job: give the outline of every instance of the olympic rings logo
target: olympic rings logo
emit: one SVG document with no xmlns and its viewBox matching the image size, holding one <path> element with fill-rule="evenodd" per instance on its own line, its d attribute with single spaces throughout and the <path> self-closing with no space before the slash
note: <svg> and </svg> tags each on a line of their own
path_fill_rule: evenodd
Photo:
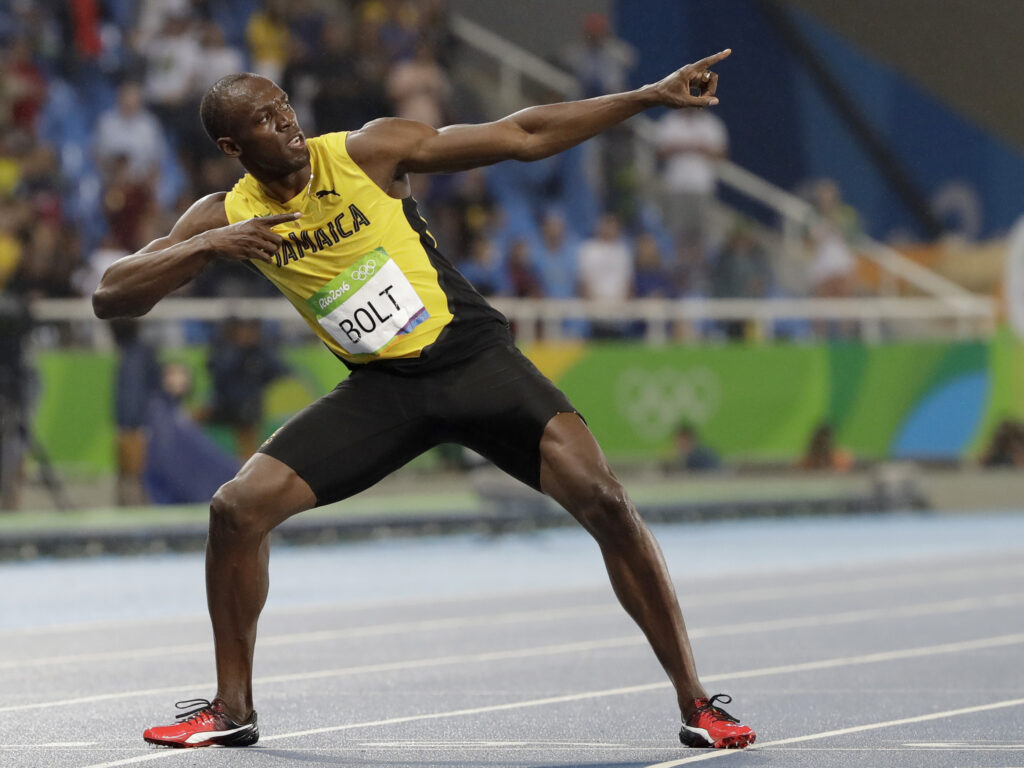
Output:
<svg viewBox="0 0 1024 768">
<path fill-rule="evenodd" d="M 371 259 L 351 271 L 350 276 L 353 280 L 357 280 L 361 282 L 365 281 L 375 273 L 377 266 L 377 262 L 373 259 Z"/>
<path fill-rule="evenodd" d="M 668 368 L 653 370 L 634 368 L 623 371 L 617 382 L 617 401 L 619 409 L 642 437 L 651 441 L 663 439 L 684 419 L 699 426 L 708 422 L 717 411 L 721 400 L 721 384 L 717 375 L 705 366 L 683 370 Z"/>
</svg>

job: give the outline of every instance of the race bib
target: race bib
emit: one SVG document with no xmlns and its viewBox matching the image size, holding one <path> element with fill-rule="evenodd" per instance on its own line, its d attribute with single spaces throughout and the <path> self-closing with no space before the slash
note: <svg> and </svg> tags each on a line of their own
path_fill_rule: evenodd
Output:
<svg viewBox="0 0 1024 768">
<path fill-rule="evenodd" d="M 383 248 L 378 248 L 359 259 L 307 300 L 319 323 L 344 350 L 352 354 L 372 354 L 381 350 L 398 336 L 406 334 L 430 316 L 424 304 L 407 278 Z"/>
</svg>

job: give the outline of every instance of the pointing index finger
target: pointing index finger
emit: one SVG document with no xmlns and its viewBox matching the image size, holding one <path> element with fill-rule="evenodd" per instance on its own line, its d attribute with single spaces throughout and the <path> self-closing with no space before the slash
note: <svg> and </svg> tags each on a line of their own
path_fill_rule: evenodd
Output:
<svg viewBox="0 0 1024 768">
<path fill-rule="evenodd" d="M 271 226 L 296 220 L 302 217 L 302 212 L 290 212 L 286 213 L 276 214 L 264 217 L 260 217 L 255 220 L 267 226 Z"/>
<path fill-rule="evenodd" d="M 694 64 L 693 66 L 697 68 L 708 68 L 730 56 L 732 52 L 731 48 L 728 48 L 720 52 L 702 59 Z"/>
</svg>

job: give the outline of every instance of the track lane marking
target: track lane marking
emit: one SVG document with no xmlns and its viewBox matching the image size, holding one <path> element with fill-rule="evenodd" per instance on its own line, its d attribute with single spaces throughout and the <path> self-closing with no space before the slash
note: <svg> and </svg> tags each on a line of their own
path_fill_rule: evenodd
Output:
<svg viewBox="0 0 1024 768">
<path fill-rule="evenodd" d="M 772 747 L 777 747 L 820 739 L 846 735 L 885 728 L 934 720 L 1024 705 L 1024 698 L 1018 698 L 998 702 L 937 712 L 880 722 L 866 724 L 766 742 L 749 747 L 744 751 L 759 751 Z M 716 750 L 680 759 L 650 765 L 645 768 L 674 768 L 692 763 L 737 754 L 732 750 Z"/>
<path fill-rule="evenodd" d="M 702 676 L 702 682 L 746 679 L 781 674 L 787 674 L 833 668 L 1007 646 L 1024 643 L 1024 633 L 950 643 L 848 657 L 844 657 Z M 466 657 L 444 657 L 357 668 L 329 671 L 335 674 L 353 674 L 358 671 L 375 671 L 370 667 L 385 667 L 389 669 L 437 666 L 445 664 L 503 660 L 509 658 L 523 658 L 529 655 L 543 655 L 555 652 L 578 652 L 568 646 L 561 646 L 559 651 L 553 651 L 552 647 L 522 650 L 511 655 L 506 652 L 497 652 Z M 6 707 L 0 711 L 10 711 L 43 708 L 113 699 L 173 692 L 201 687 L 197 685 L 191 685 L 116 694 L 107 694 L 76 699 Z M 307 673 L 300 675 L 280 676 L 253 681 L 258 684 L 270 682 L 287 682 L 326 676 L 321 673 Z M 670 682 L 665 681 L 641 686 L 632 686 L 627 690 L 653 690 L 670 688 Z M 623 689 L 607 689 L 602 695 L 614 695 Z M 579 696 L 592 699 L 598 693 L 588 692 Z M 639 643 L 635 638 L 626 638 L 629 644 Z M 343 730 L 355 726 L 347 725 L 334 728 Z M 503 708 L 511 708 L 511 705 L 499 705 Z M 606 642 L 604 647 L 612 647 Z"/>
<path fill-rule="evenodd" d="M 617 604 L 592 606 L 572 606 L 551 610 L 519 611 L 373 625 L 337 630 L 324 630 L 268 636 L 258 640 L 260 648 L 276 647 L 333 640 L 495 625 L 513 624 L 523 622 L 624 614 Z M 749 622 L 695 629 L 690 632 L 690 639 L 741 634 L 759 631 L 769 631 L 844 624 L 888 618 L 903 618 L 1014 606 L 1024 604 L 1024 593 L 1016 592 L 979 598 L 965 598 L 884 608 L 862 609 L 799 617 Z M 212 641 L 149 648 L 21 659 L 0 662 L 0 671 L 30 667 L 103 662 L 119 662 L 180 654 L 212 652 Z"/>
<path fill-rule="evenodd" d="M 360 729 L 521 709 L 573 702 L 610 696 L 644 693 L 671 687 L 668 682 L 655 683 L 583 692 L 494 705 L 381 719 L 301 730 L 261 737 L 262 743 Z M 771 746 L 779 746 L 893 726 L 943 718 L 1024 704 L 1024 698 L 994 703 L 858 726 L 768 742 L 748 749 L 756 750 Z M 189 754 L 189 750 L 167 750 L 91 765 L 83 768 L 112 768 Z M 737 753 L 731 750 L 711 751 L 678 760 L 653 764 L 646 768 L 667 768 Z"/>
<path fill-rule="evenodd" d="M 877 587 L 888 589 L 938 583 L 963 583 L 1007 576 L 1024 575 L 1024 565 L 1004 566 L 981 566 L 942 570 L 926 574 L 918 572 L 910 574 L 765 587 L 744 588 L 714 593 L 707 590 L 707 585 L 700 581 L 673 579 L 677 590 L 683 597 L 684 607 L 730 602 L 796 598 L 819 595 L 868 592 Z M 210 621 L 207 612 L 166 617 L 154 617 L 67 624 L 45 627 L 0 628 L 0 638 L 46 634 L 62 634 L 153 626 Z M 263 620 L 284 616 L 333 612 L 345 613 L 382 607 L 380 603 L 322 603 L 306 606 L 270 606 L 263 613 Z M 502 593 L 501 598 L 515 599 L 608 591 L 603 585 L 562 590 L 554 589 L 526 590 Z M 494 600 L 478 594 L 458 597 L 389 602 L 383 607 L 394 608 L 426 605 L 480 603 Z M 841 574 L 844 569 L 811 569 L 805 573 Z M 696 586 L 703 590 L 701 596 L 687 596 Z M 932 567 L 940 569 L 942 564 L 938 563 Z M 755 572 L 750 579 L 759 578 Z"/>
<path fill-rule="evenodd" d="M 372 673 L 397 671 L 455 664 L 505 660 L 642 645 L 647 642 L 642 635 L 637 634 L 595 641 L 555 644 L 523 649 L 515 649 L 377 663 L 323 670 L 267 676 L 254 679 L 253 684 L 270 684 Z M 883 617 L 895 610 L 898 615 L 909 615 L 901 612 L 915 606 L 894 609 L 871 609 L 835 614 L 753 622 L 692 630 L 690 637 L 695 639 L 718 636 L 725 636 L 819 625 L 851 623 Z M 0 707 L 0 713 L 66 706 L 192 690 L 210 686 L 209 681 L 131 691 L 126 691 Z M 950 603 L 977 605 L 980 601 L 962 599 Z M 924 647 L 927 648 L 958 647 L 958 643 Z M 1002 638 L 1024 638 L 1024 634 L 998 636 Z M 732 679 L 728 677 L 710 676 L 704 680 Z M 879 654 L 869 654 L 863 658 L 873 658 Z M 786 665 L 777 669 L 790 669 L 793 665 Z"/>
</svg>

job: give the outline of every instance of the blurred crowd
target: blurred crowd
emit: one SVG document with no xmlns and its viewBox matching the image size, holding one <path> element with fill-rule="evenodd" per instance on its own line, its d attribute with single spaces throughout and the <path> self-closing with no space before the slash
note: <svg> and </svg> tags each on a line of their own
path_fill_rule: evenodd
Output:
<svg viewBox="0 0 1024 768">
<path fill-rule="evenodd" d="M 231 187 L 241 169 L 218 153 L 199 127 L 198 102 L 206 88 L 224 74 L 248 69 L 276 80 L 289 92 L 306 134 L 353 129 L 378 116 L 399 115 L 436 125 L 485 119 L 481 96 L 456 65 L 460 50 L 450 35 L 445 0 L 11 0 L 0 7 L 0 288 L 28 298 L 89 295 L 109 263 L 167 232 L 174 220 L 199 196 Z M 717 216 L 715 163 L 728 154 L 728 136 L 722 121 L 709 110 L 661 115 L 655 138 L 661 173 L 658 205 L 638 200 L 631 142 L 616 134 L 534 164 L 505 163 L 460 175 L 414 178 L 414 193 L 446 253 L 486 295 L 540 298 L 724 297 L 757 298 L 785 295 L 772 254 L 750 220 Z M 823 184 L 812 193 L 825 223 L 806 235 L 813 254 L 806 291 L 822 296 L 852 293 L 854 215 L 840 202 L 836 185 Z M 576 76 L 583 96 L 625 89 L 636 52 L 616 37 L 606 17 L 591 13 L 557 62 Z M 263 295 L 273 291 L 257 274 L 225 264 L 210 269 L 185 290 L 196 296 Z M 635 328 L 593 328 L 596 335 L 624 335 Z M 730 338 L 744 333 L 736 323 L 719 327 Z"/>
</svg>

